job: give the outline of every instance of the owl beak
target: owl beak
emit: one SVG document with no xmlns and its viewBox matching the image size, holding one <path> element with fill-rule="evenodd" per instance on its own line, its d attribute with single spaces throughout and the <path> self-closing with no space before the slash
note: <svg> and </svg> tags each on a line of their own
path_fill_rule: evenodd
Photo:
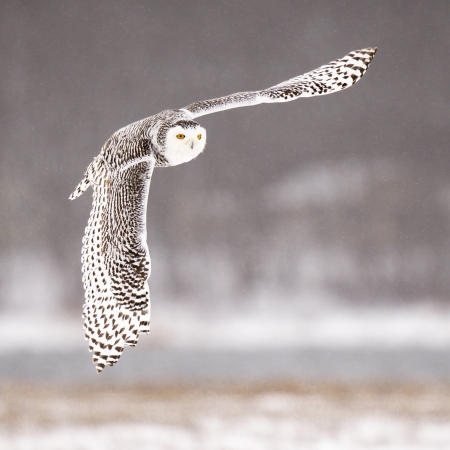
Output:
<svg viewBox="0 0 450 450">
<path fill-rule="evenodd" d="M 189 139 L 188 141 L 188 145 L 189 145 L 192 150 L 194 146 L 194 142 L 193 139 Z"/>
</svg>

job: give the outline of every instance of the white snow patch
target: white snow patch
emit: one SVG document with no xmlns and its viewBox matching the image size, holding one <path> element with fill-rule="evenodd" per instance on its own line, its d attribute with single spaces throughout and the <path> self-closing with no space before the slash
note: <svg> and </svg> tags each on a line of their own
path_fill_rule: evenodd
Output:
<svg viewBox="0 0 450 450">
<path fill-rule="evenodd" d="M 249 300 L 237 310 L 229 307 L 227 301 L 219 301 L 205 309 L 206 305 L 192 302 L 178 303 L 154 304 L 152 310 L 151 334 L 142 336 L 138 346 L 206 349 L 243 350 L 306 347 L 352 348 L 365 347 L 387 348 L 414 347 L 442 348 L 450 346 L 450 307 L 438 305 L 428 301 L 413 305 L 394 305 L 387 303 L 382 306 L 356 306 L 340 303 L 319 292 L 309 291 L 303 293 L 300 299 L 261 295 Z M 22 349 L 30 351 L 85 349 L 86 345 L 83 335 L 81 312 L 72 316 L 55 311 L 38 314 L 34 312 L 20 314 L 14 310 L 0 315 L 0 352 Z"/>
<path fill-rule="evenodd" d="M 53 314 L 26 314 L 10 313 L 0 315 L 0 351 L 23 350 L 29 351 L 70 349 L 87 345 L 84 337 L 82 326 L 81 313 L 77 318 L 77 320 L 70 318 L 65 315 Z"/>
<path fill-rule="evenodd" d="M 346 347 L 372 346 L 377 347 L 406 347 L 410 346 L 441 347 L 450 345 L 450 308 L 441 309 L 428 306 L 384 308 L 325 308 L 314 311 L 304 311 L 273 305 L 272 307 L 252 308 L 241 308 L 239 313 L 203 314 L 198 311 L 182 312 L 178 310 L 164 311 L 153 328 L 154 332 L 162 337 L 173 346 L 242 349 L 313 346 Z"/>
<path fill-rule="evenodd" d="M 432 448 L 450 448 L 450 436 L 447 423 L 434 422 L 426 420 L 420 422 L 410 419 L 378 414 L 359 417 L 340 418 L 331 425 L 319 419 L 287 416 L 269 416 L 262 414 L 246 413 L 230 417 L 217 414 L 195 418 L 192 426 L 183 425 L 141 424 L 112 424 L 97 426 L 70 426 L 41 429 L 21 429 L 20 432 L 6 431 L 0 434 L 0 449 L 17 450 L 27 449 L 42 450 L 73 450 L 77 449 L 118 450 L 133 448 L 150 448 L 154 450 L 165 450 L 175 448 L 181 450 L 217 450 L 221 449 L 246 450 L 266 450 L 278 448 L 285 450 L 307 448 L 311 450 L 344 449 L 428 450 Z"/>
<path fill-rule="evenodd" d="M 416 347 L 442 348 L 450 346 L 450 308 L 434 306 L 430 303 L 416 306 L 366 307 L 335 306 L 322 303 L 307 306 L 289 301 L 250 303 L 234 312 L 226 308 L 210 308 L 207 312 L 189 304 L 153 307 L 151 335 L 141 337 L 139 346 L 250 350 L 255 349 L 293 347 L 371 347 L 383 348 Z M 70 316 L 60 314 L 27 314 L 9 313 L 0 316 L 0 352 L 22 349 L 32 351 L 84 349 L 86 345 L 83 335 L 81 315 Z"/>
</svg>

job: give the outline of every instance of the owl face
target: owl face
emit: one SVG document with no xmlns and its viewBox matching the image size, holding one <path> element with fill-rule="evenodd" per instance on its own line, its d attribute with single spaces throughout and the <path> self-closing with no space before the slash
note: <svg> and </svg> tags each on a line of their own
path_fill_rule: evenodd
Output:
<svg viewBox="0 0 450 450">
<path fill-rule="evenodd" d="M 180 121 L 170 128 L 167 131 L 165 142 L 164 156 L 168 161 L 170 166 L 181 164 L 189 161 L 195 158 L 204 150 L 206 143 L 206 130 L 195 122 L 187 121 Z"/>
</svg>

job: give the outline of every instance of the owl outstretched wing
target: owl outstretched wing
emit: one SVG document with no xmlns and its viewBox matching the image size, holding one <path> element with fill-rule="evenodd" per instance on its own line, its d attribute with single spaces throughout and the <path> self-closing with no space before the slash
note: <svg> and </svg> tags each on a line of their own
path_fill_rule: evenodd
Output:
<svg viewBox="0 0 450 450">
<path fill-rule="evenodd" d="M 70 198 L 77 198 L 90 184 L 93 189 L 93 200 L 91 213 L 83 240 L 82 259 L 83 282 L 85 290 L 85 302 L 83 310 L 85 336 L 89 344 L 89 348 L 93 355 L 93 361 L 99 374 L 107 365 L 112 365 L 119 359 L 125 346 L 135 346 L 140 332 L 149 332 L 150 316 L 150 299 L 147 281 L 150 274 L 150 258 L 146 240 L 146 208 L 151 177 L 155 163 L 153 155 L 133 161 L 114 171 L 109 169 L 105 160 L 100 154 L 89 166 L 85 176 Z"/>
<path fill-rule="evenodd" d="M 341 58 L 331 62 L 316 69 L 263 90 L 247 92 L 241 92 L 218 98 L 195 102 L 183 108 L 191 113 L 194 118 L 204 115 L 229 109 L 266 103 L 287 102 L 302 97 L 308 97 L 333 93 L 347 88 L 359 81 L 366 71 L 378 48 L 366 48 L 353 51 Z"/>
</svg>

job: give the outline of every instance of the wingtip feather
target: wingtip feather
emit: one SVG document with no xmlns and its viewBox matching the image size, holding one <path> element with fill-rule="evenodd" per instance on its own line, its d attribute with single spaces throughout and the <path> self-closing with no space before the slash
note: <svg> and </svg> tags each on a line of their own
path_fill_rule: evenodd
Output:
<svg viewBox="0 0 450 450">
<path fill-rule="evenodd" d="M 360 51 L 367 52 L 371 53 L 372 59 L 378 50 L 378 47 L 376 46 L 372 46 L 374 47 L 369 47 L 359 50 Z M 356 52 L 358 52 L 357 50 Z"/>
</svg>

